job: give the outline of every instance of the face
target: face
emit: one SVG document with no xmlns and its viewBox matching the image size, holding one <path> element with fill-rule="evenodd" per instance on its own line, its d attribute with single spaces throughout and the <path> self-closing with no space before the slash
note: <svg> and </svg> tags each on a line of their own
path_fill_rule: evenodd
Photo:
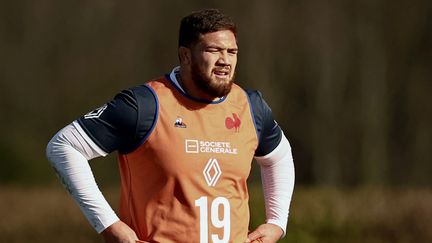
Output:
<svg viewBox="0 0 432 243">
<path fill-rule="evenodd" d="M 196 87 L 209 96 L 214 98 L 226 96 L 230 91 L 234 78 L 237 59 L 237 55 L 238 49 L 235 36 L 229 29 L 201 35 L 200 39 L 191 49 L 191 75 Z"/>
</svg>

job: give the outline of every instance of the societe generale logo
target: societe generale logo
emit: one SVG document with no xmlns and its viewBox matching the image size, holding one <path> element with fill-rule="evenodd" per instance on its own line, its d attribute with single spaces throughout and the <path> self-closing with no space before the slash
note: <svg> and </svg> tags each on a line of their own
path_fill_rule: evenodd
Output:
<svg viewBox="0 0 432 243">
<path fill-rule="evenodd" d="M 206 153 L 225 154 L 229 154 L 234 155 L 238 154 L 238 150 L 236 147 L 232 146 L 230 142 L 222 141 L 206 141 L 190 139 L 185 139 L 185 152 L 191 154 Z"/>
</svg>

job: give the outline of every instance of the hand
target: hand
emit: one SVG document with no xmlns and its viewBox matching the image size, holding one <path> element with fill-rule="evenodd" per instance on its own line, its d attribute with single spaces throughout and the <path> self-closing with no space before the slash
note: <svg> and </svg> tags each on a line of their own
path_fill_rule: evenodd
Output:
<svg viewBox="0 0 432 243">
<path fill-rule="evenodd" d="M 258 225 L 257 229 L 250 233 L 249 234 L 247 239 L 244 243 L 256 243 L 260 242 L 265 243 L 275 243 L 281 238 L 283 234 L 283 230 L 278 226 L 273 224 L 263 224 L 259 226 Z"/>
<path fill-rule="evenodd" d="M 128 225 L 121 221 L 117 221 L 117 222 L 113 224 L 107 228 L 101 233 L 104 239 L 105 243 L 133 243 L 140 242 L 135 232 Z"/>
</svg>

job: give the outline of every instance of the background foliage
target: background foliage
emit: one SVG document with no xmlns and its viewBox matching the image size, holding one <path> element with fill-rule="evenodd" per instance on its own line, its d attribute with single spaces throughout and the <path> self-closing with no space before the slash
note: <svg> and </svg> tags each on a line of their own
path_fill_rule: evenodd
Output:
<svg viewBox="0 0 432 243">
<path fill-rule="evenodd" d="M 432 2 L 427 0 L 343 0 L 321 1 L 317 0 L 223 1 L 150 1 L 138 0 L 125 2 L 110 0 L 84 1 L 25 0 L 13 1 L 0 0 L 0 104 L 3 109 L 0 118 L 0 181 L 1 185 L 44 186 L 57 181 L 45 158 L 45 146 L 54 133 L 81 115 L 101 105 L 122 89 L 139 84 L 168 72 L 177 64 L 177 32 L 180 18 L 194 10 L 206 7 L 217 7 L 232 16 L 239 26 L 239 58 L 237 81 L 243 86 L 260 90 L 272 108 L 276 119 L 283 128 L 292 145 L 298 185 L 349 188 L 403 188 L 401 192 L 394 194 L 383 192 L 384 196 L 404 198 L 413 187 L 430 192 L 432 168 L 432 97 Z M 118 183 L 115 155 L 92 162 L 99 183 L 109 185 Z M 355 201 L 357 197 L 347 198 L 334 207 L 340 208 Z M 251 181 L 258 181 L 258 172 L 253 171 Z M 302 207 L 302 203 L 292 207 Z"/>
</svg>

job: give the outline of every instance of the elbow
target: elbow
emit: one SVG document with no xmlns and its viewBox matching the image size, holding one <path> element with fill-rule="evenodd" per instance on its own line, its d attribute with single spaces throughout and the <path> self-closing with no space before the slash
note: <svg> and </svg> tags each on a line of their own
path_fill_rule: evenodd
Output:
<svg viewBox="0 0 432 243">
<path fill-rule="evenodd" d="M 55 168 L 58 164 L 58 163 L 64 159 L 66 153 L 65 149 L 65 145 L 63 141 L 62 142 L 58 134 L 56 134 L 48 143 L 45 150 L 45 155 L 51 166 Z"/>
<path fill-rule="evenodd" d="M 45 150 L 45 155 L 47 159 L 51 165 L 54 165 L 53 155 L 54 153 L 54 146 L 55 148 L 54 142 L 54 138 L 52 138 L 48 143 Z"/>
</svg>

